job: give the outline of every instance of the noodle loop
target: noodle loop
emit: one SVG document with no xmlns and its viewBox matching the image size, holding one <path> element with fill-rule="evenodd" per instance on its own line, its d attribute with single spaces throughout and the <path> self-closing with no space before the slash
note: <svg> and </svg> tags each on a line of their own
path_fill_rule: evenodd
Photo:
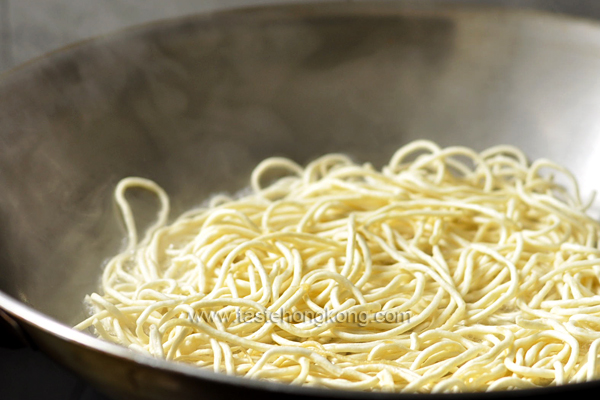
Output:
<svg viewBox="0 0 600 400">
<path fill-rule="evenodd" d="M 563 167 L 543 159 L 530 164 L 522 151 L 510 146 L 498 146 L 479 153 L 464 147 L 442 148 L 430 141 L 417 141 L 400 148 L 380 172 L 370 164 L 356 165 L 346 155 L 330 154 L 313 161 L 304 168 L 285 158 L 266 159 L 256 168 L 251 177 L 252 194 L 235 200 L 218 195 L 207 208 L 192 210 L 168 224 L 169 200 L 163 190 L 151 180 L 127 177 L 116 187 L 115 196 L 124 218 L 129 240 L 126 250 L 109 261 L 102 278 L 101 292 L 86 297 L 95 312 L 75 328 L 91 328 L 102 338 L 160 358 L 197 365 L 222 373 L 295 384 L 359 390 L 450 392 L 528 388 L 597 379 L 600 374 L 597 360 L 600 346 L 600 225 L 586 214 L 575 178 Z M 134 186 L 156 193 L 161 205 L 156 222 L 140 241 L 125 192 Z M 551 169 L 570 182 L 567 188 L 541 172 Z M 275 173 L 285 176 L 263 187 Z"/>
</svg>

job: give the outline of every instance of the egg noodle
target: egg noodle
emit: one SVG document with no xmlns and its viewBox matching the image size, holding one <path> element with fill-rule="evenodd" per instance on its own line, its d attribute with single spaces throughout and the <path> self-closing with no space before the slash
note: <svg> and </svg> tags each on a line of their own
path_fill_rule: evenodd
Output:
<svg viewBox="0 0 600 400">
<path fill-rule="evenodd" d="M 85 298 L 95 311 L 75 328 L 92 329 L 99 337 L 163 359 L 193 364 L 227 374 L 295 384 L 345 389 L 416 392 L 455 392 L 528 388 L 591 380 L 599 377 L 598 357 L 600 342 L 600 225 L 585 213 L 590 204 L 582 204 L 576 180 L 564 167 L 543 159 L 530 163 L 518 148 L 500 145 L 479 153 L 465 147 L 442 148 L 430 141 L 415 141 L 399 149 L 381 172 L 368 163 L 359 165 L 343 154 L 328 154 L 303 167 L 285 158 L 269 158 L 258 165 L 251 175 L 252 194 L 236 199 L 216 195 L 207 207 L 191 210 L 168 224 L 169 196 L 154 182 L 140 178 L 123 178 L 114 192 L 128 232 L 128 248 L 107 263 L 99 292 Z M 161 204 L 156 222 L 140 241 L 126 192 L 135 187 L 155 193 Z M 263 187 L 264 181 L 275 173 L 284 176 Z M 560 175 L 564 185 L 541 169 Z"/>
</svg>

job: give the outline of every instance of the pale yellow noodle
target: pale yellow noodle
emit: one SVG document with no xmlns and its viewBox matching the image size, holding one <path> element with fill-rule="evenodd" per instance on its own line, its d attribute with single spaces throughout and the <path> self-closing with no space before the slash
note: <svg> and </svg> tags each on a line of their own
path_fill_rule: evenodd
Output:
<svg viewBox="0 0 600 400">
<path fill-rule="evenodd" d="M 600 344 L 600 224 L 584 213 L 591 203 L 582 204 L 576 179 L 568 170 L 545 159 L 529 164 L 522 151 L 511 146 L 497 146 L 479 153 L 464 147 L 442 148 L 430 141 L 415 141 L 399 149 L 380 172 L 370 164 L 357 165 L 345 155 L 328 154 L 303 167 L 285 158 L 270 158 L 258 164 L 251 177 L 252 194 L 236 199 L 217 195 L 206 208 L 191 210 L 168 224 L 169 198 L 157 184 L 144 178 L 123 178 L 114 192 L 128 231 L 128 248 L 108 262 L 99 292 L 85 298 L 95 312 L 75 328 L 92 328 L 99 337 L 157 357 L 193 364 L 222 373 L 297 384 L 361 390 L 447 392 L 516 389 L 594 380 L 600 373 L 597 363 Z M 157 219 L 140 242 L 126 192 L 133 187 L 156 193 L 161 203 Z M 550 168 L 570 181 L 568 189 L 539 172 Z M 263 180 L 272 169 L 285 176 L 269 184 Z"/>
</svg>

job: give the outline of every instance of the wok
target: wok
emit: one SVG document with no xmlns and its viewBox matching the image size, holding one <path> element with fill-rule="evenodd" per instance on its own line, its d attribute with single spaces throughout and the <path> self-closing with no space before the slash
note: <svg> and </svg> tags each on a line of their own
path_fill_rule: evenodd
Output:
<svg viewBox="0 0 600 400">
<path fill-rule="evenodd" d="M 6 74 L 0 82 L 0 301 L 5 320 L 29 342 L 115 399 L 213 399 L 240 396 L 265 399 L 383 398 L 459 398 L 454 395 L 421 395 L 349 392 L 290 386 L 232 377 L 140 355 L 69 328 L 84 317 L 82 298 L 96 289 L 104 259 L 120 250 L 125 235 L 111 197 L 117 180 L 130 175 L 152 178 L 173 196 L 173 215 L 199 204 L 211 193 L 244 188 L 254 165 L 266 156 L 283 155 L 304 163 L 325 152 L 346 152 L 357 160 L 383 164 L 400 145 L 417 138 L 433 139 L 443 145 L 466 145 L 479 149 L 504 142 L 519 146 L 532 158 L 548 157 L 568 166 L 580 179 L 584 195 L 599 187 L 600 150 L 600 26 L 591 22 L 535 12 L 394 2 L 388 3 L 286 5 L 221 12 L 159 22 L 102 37 L 47 55 Z M 600 390 L 599 382 L 511 392 L 510 397 L 543 397 L 552 394 L 587 395 Z M 152 216 L 155 204 L 143 197 L 136 200 L 139 217 Z M 508 393 L 474 393 L 460 398 L 497 398 Z"/>
</svg>

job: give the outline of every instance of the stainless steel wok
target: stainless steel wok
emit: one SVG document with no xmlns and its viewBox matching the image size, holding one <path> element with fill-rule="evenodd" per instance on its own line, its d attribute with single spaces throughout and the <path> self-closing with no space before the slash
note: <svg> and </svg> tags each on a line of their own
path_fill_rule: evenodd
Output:
<svg viewBox="0 0 600 400">
<path fill-rule="evenodd" d="M 84 317 L 82 297 L 96 289 L 104 260 L 120 248 L 124 234 L 111 197 L 116 181 L 132 174 L 157 180 L 172 196 L 175 214 L 200 203 L 210 192 L 235 191 L 245 185 L 252 167 L 265 156 L 284 155 L 303 163 L 325 152 L 346 152 L 358 159 L 383 164 L 397 147 L 415 138 L 430 138 L 444 145 L 467 145 L 479 149 L 503 142 L 521 147 L 533 158 L 545 156 L 565 164 L 580 177 L 584 194 L 600 187 L 600 26 L 591 22 L 526 11 L 434 6 L 427 3 L 322 4 L 260 8 L 225 12 L 160 22 L 88 41 L 43 57 L 6 74 L 0 82 L 0 305 L 7 318 L 28 342 L 117 399 L 213 399 L 237 396 L 255 398 L 449 398 L 453 396 L 371 394 L 303 388 L 236 378 L 139 355 L 69 328 Z M 553 393 L 588 394 L 600 391 L 600 382 L 512 393 L 514 397 L 543 397 Z M 153 214 L 153 203 L 139 198 L 140 214 Z M 489 398 L 506 395 L 495 393 L 469 396 Z"/>
</svg>

